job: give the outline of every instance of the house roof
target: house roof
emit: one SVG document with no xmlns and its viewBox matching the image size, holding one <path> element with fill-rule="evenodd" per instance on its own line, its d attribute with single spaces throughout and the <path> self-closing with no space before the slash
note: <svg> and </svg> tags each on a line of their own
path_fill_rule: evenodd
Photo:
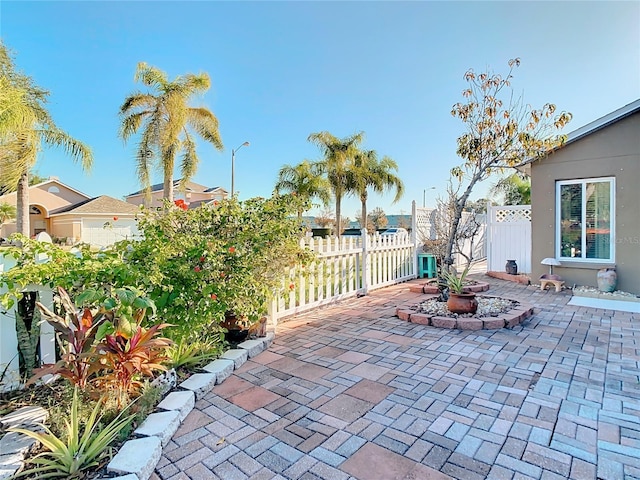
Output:
<svg viewBox="0 0 640 480">
<path fill-rule="evenodd" d="M 594 121 L 587 124 L 568 134 L 563 146 L 565 146 L 606 127 L 640 111 L 640 99 L 638 99 Z"/>
<path fill-rule="evenodd" d="M 190 181 L 186 183 L 185 190 L 189 192 L 208 193 L 218 190 L 225 190 L 220 187 L 209 187 Z M 160 183 L 151 185 L 151 192 L 162 191 L 164 187 L 164 183 Z M 127 195 L 128 197 L 130 196 L 139 195 L 144 193 L 144 189 L 143 189 Z M 181 179 L 177 179 L 173 181 L 174 188 L 178 188 L 181 181 Z"/>
<path fill-rule="evenodd" d="M 134 205 L 105 195 L 93 198 L 85 201 L 57 209 L 50 212 L 50 216 L 72 213 L 77 214 L 115 214 L 125 215 L 126 214 L 135 214 L 140 211 L 139 207 Z"/>
<path fill-rule="evenodd" d="M 585 125 L 569 133 L 564 143 L 548 153 L 556 151 L 572 143 L 615 123 L 640 111 L 640 99 L 638 99 L 608 114 Z M 531 163 L 537 159 L 530 159 L 515 167 L 529 176 L 531 172 Z"/>
</svg>

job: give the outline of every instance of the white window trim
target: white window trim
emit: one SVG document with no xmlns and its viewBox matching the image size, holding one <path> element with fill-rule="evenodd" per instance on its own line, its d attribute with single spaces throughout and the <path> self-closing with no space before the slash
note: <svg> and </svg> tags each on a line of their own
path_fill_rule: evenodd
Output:
<svg viewBox="0 0 640 480">
<path fill-rule="evenodd" d="M 615 177 L 597 177 L 593 178 L 587 178 L 556 181 L 556 200 L 555 204 L 556 208 L 555 223 L 555 242 L 556 258 L 561 261 L 587 263 L 615 263 L 615 234 L 616 230 L 615 225 L 616 208 L 615 201 Z M 585 183 L 593 183 L 597 182 L 610 182 L 610 201 L 611 209 L 610 232 L 610 259 L 599 259 L 576 257 L 561 257 L 561 230 L 560 226 L 561 218 L 561 199 L 560 190 L 562 185 L 573 185 L 578 184 L 583 185 L 583 191 Z M 581 225 L 586 225 L 586 196 L 582 195 L 582 212 Z M 583 230 L 582 243 L 582 252 L 586 252 L 586 237 Z"/>
</svg>

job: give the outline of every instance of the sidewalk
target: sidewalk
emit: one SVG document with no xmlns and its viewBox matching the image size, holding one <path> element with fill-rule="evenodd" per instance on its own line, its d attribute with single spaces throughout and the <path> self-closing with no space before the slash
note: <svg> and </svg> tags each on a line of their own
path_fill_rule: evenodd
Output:
<svg viewBox="0 0 640 480">
<path fill-rule="evenodd" d="M 274 479 L 377 480 L 406 479 L 640 479 L 640 330 L 640 317 L 636 314 L 566 305 L 571 296 L 483 277 L 491 286 L 490 292 L 522 300 L 535 305 L 537 314 L 515 329 L 472 331 L 446 330 L 404 322 L 394 316 L 396 306 L 417 303 L 421 295 L 408 292 L 408 283 L 378 290 L 365 297 L 297 316 L 281 324 L 273 346 L 247 362 L 222 384 L 215 387 L 192 411 L 165 449 L 153 479 Z"/>
</svg>

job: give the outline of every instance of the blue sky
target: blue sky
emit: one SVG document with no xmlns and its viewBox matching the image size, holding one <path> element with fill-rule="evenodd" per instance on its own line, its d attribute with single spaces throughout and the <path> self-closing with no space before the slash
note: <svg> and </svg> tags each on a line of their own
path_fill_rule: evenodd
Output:
<svg viewBox="0 0 640 480">
<path fill-rule="evenodd" d="M 248 140 L 251 144 L 237 152 L 235 184 L 241 198 L 271 194 L 280 166 L 320 157 L 317 149 L 306 140 L 310 133 L 326 130 L 339 137 L 365 130 L 365 147 L 396 159 L 407 192 L 403 200 L 392 206 L 390 196 L 370 195 L 369 208 L 381 207 L 388 213 L 410 213 L 412 199 L 421 205 L 425 188 L 428 206 L 445 190 L 450 168 L 461 162 L 456 156 L 456 138 L 464 132 L 464 125 L 450 115 L 451 106 L 462 99 L 465 70 L 506 72 L 508 59 L 520 56 L 522 63 L 514 75 L 513 86 L 534 108 L 550 102 L 575 115 L 567 131 L 571 131 L 640 97 L 640 2 L 300 2 L 7 1 L 0 2 L 0 36 L 14 52 L 18 67 L 51 93 L 49 109 L 58 125 L 93 148 L 95 163 L 92 173 L 87 176 L 62 153 L 54 150 L 42 151 L 36 171 L 42 176 L 54 175 L 88 195 L 106 194 L 119 198 L 139 189 L 133 157 L 135 142 L 125 145 L 118 137 L 118 108 L 126 96 L 140 87 L 132 81 L 137 63 L 142 60 L 167 72 L 171 78 L 189 72 L 208 72 L 212 79 L 212 89 L 193 103 L 207 106 L 218 116 L 225 152 L 217 152 L 210 145 L 200 144 L 201 165 L 194 180 L 205 185 L 230 188 L 231 150 Z M 343 214 L 354 217 L 359 202 L 352 198 L 343 202 Z M 485 195 L 488 184 L 478 188 L 475 198 Z"/>
</svg>

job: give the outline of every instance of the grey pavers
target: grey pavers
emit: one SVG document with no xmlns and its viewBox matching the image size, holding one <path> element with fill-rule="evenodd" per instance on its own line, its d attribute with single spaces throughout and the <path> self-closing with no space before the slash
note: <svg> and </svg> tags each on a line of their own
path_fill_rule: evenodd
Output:
<svg viewBox="0 0 640 480">
<path fill-rule="evenodd" d="M 372 453 L 392 462 L 406 478 L 507 479 L 640 479 L 640 389 L 637 374 L 640 363 L 640 316 L 633 314 L 566 305 L 571 295 L 565 291 L 557 293 L 491 279 L 490 294 L 510 296 L 534 305 L 536 313 L 524 323 L 511 329 L 475 331 L 447 330 L 406 322 L 393 316 L 397 307 L 406 308 L 420 301 L 421 295 L 407 292 L 408 284 L 381 289 L 359 299 L 352 299 L 279 322 L 278 333 L 269 349 L 246 360 L 238 350 L 228 353 L 226 362 L 240 361 L 231 377 L 205 394 L 166 447 L 156 472 L 162 480 L 187 478 L 320 479 L 374 479 L 359 469 L 372 468 Z M 375 473 L 386 479 L 384 467 Z"/>
</svg>

